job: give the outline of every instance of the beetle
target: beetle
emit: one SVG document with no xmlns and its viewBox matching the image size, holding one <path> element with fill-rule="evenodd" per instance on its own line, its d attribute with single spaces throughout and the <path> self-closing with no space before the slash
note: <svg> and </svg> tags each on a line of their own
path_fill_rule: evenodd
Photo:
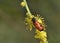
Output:
<svg viewBox="0 0 60 43">
<path fill-rule="evenodd" d="M 38 29 L 39 31 L 43 31 L 44 30 L 44 26 L 36 20 L 37 19 L 33 17 L 32 20 L 33 24 L 37 30 Z"/>
</svg>

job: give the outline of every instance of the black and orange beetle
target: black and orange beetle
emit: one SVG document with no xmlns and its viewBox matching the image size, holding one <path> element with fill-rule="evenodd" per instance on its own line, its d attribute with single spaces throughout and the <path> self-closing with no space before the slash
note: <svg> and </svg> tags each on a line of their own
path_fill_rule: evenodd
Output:
<svg viewBox="0 0 60 43">
<path fill-rule="evenodd" d="M 41 24 L 33 17 L 32 20 L 33 24 L 37 30 L 38 29 L 39 31 L 43 31 L 44 30 L 44 26 Z"/>
</svg>

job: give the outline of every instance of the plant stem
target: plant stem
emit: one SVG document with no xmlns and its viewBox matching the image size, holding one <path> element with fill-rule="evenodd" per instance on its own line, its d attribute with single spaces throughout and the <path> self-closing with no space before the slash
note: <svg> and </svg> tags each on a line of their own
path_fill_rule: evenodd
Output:
<svg viewBox="0 0 60 43">
<path fill-rule="evenodd" d="M 25 7 L 29 15 L 31 15 L 30 9 L 29 8 L 27 4 L 27 1 L 26 0 L 22 0 L 25 2 L 26 6 Z"/>
</svg>

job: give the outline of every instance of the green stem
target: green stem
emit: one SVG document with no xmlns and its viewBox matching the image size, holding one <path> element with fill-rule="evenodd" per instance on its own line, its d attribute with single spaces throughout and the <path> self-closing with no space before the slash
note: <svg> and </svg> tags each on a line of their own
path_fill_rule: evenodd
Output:
<svg viewBox="0 0 60 43">
<path fill-rule="evenodd" d="M 26 0 L 22 0 L 25 2 L 26 6 L 25 7 L 29 15 L 31 15 L 31 13 L 27 4 Z"/>
</svg>

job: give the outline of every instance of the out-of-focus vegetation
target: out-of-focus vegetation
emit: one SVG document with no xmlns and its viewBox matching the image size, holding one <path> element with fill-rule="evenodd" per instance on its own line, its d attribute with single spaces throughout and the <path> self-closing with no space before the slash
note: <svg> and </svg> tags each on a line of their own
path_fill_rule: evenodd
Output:
<svg viewBox="0 0 60 43">
<path fill-rule="evenodd" d="M 39 43 L 39 40 L 37 40 L 33 38 L 34 36 L 34 30 L 30 32 L 31 31 L 26 30 L 25 27 L 26 27 L 24 23 L 24 19 L 26 15 L 25 14 L 26 10 L 20 6 L 20 2 L 23 0 L 0 0 L 0 43 Z M 49 43 L 60 43 L 60 18 L 59 20 L 60 16 L 60 0 L 27 0 L 29 7 L 32 13 L 35 15 L 38 13 L 39 14 L 45 18 L 45 21 L 47 25 L 47 27 L 48 39 Z"/>
</svg>

